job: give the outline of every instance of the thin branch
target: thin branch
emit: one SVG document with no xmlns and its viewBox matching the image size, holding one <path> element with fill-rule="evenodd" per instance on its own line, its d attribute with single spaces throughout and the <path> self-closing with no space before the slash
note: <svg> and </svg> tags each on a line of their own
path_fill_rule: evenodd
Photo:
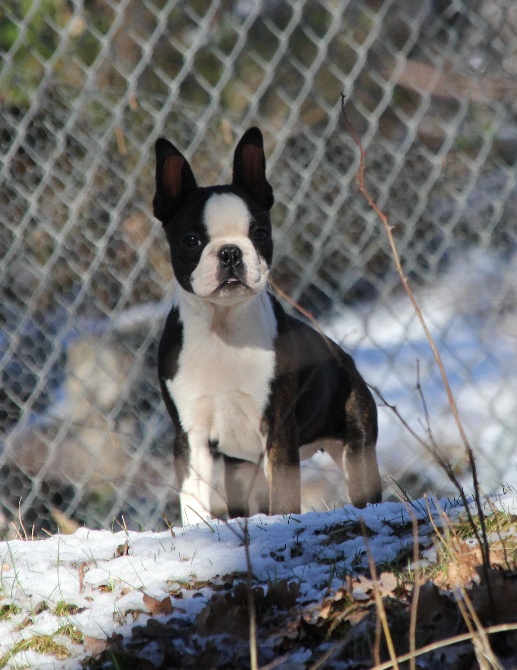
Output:
<svg viewBox="0 0 517 670">
<path fill-rule="evenodd" d="M 470 641 L 478 634 L 477 631 L 473 633 L 465 633 L 447 639 L 434 642 L 419 649 L 413 653 L 408 653 L 397 657 L 397 662 L 401 664 L 409 661 L 412 656 L 416 658 L 423 655 L 452 645 Z M 517 630 L 517 623 L 513 624 L 500 624 L 491 626 L 483 629 L 485 634 L 490 635 L 505 632 Z M 393 661 L 390 660 L 379 665 L 374 666 L 369 670 L 388 670 L 395 667 Z"/>
<path fill-rule="evenodd" d="M 356 178 L 358 189 L 381 222 L 385 230 L 397 272 L 404 288 L 410 300 L 430 347 L 439 370 L 451 410 L 468 458 L 473 480 L 475 502 L 477 507 L 483 541 L 479 543 L 483 559 L 483 568 L 485 575 L 491 603 L 494 609 L 494 605 L 489 576 L 489 546 L 484 514 L 482 504 L 476 464 L 473 451 L 466 434 L 441 356 L 416 298 L 405 275 L 400 257 L 393 234 L 393 228 L 389 223 L 387 217 L 380 209 L 369 192 L 365 182 L 365 152 L 358 134 L 346 117 L 345 108 L 345 96 L 341 95 L 341 102 L 342 115 L 345 125 L 360 153 L 360 163 Z M 460 487 L 459 491 L 463 498 L 463 494 Z"/>
<path fill-rule="evenodd" d="M 418 612 L 418 604 L 420 593 L 420 572 L 419 561 L 420 557 L 419 548 L 419 543 L 418 520 L 408 504 L 408 510 L 412 520 L 413 544 L 413 557 L 414 571 L 413 588 L 410 609 L 409 643 L 410 651 L 413 655 L 410 661 L 410 670 L 416 670 L 416 661 L 414 655 L 416 651 L 416 635 Z"/>
<path fill-rule="evenodd" d="M 369 566 L 372 578 L 375 603 L 378 617 L 381 623 L 392 664 L 395 670 L 399 669 L 395 648 L 392 637 L 386 612 L 382 598 L 379 590 L 377 573 L 374 559 L 370 549 L 366 529 L 364 522 L 360 520 L 364 540 L 368 557 Z"/>
<path fill-rule="evenodd" d="M 247 578 L 248 582 L 247 595 L 249 615 L 249 630 L 250 638 L 249 642 L 250 652 L 250 664 L 251 670 L 258 670 L 258 656 L 257 633 L 256 611 L 255 606 L 254 596 L 252 588 L 252 566 L 249 548 L 250 540 L 248 522 L 248 518 L 245 516 L 243 529 L 244 539 L 244 544 L 247 572 Z"/>
<path fill-rule="evenodd" d="M 418 435 L 400 413 L 396 406 L 390 404 L 376 387 L 370 386 L 370 387 L 386 407 L 392 411 L 405 428 L 419 443 L 425 450 L 433 456 L 440 466 L 445 472 L 449 479 L 456 489 L 460 497 L 469 521 L 481 550 L 484 545 L 483 539 L 478 530 L 474 521 L 468 500 L 462 486 L 457 477 L 451 464 L 444 459 L 435 445 L 430 445 Z M 488 547 L 488 539 L 486 541 Z"/>
</svg>

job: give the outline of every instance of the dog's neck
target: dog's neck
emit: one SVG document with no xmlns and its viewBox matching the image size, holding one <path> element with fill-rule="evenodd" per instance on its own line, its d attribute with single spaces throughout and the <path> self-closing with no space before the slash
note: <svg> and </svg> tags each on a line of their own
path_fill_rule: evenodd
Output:
<svg viewBox="0 0 517 670">
<path fill-rule="evenodd" d="M 277 332 L 276 322 L 270 298 L 266 291 L 231 305 L 221 305 L 204 300 L 176 285 L 174 296 L 174 305 L 178 308 L 181 322 L 186 331 L 195 331 L 198 336 L 204 332 L 207 337 L 214 335 L 234 345 L 241 346 L 263 346 L 265 340 L 272 344 Z"/>
</svg>

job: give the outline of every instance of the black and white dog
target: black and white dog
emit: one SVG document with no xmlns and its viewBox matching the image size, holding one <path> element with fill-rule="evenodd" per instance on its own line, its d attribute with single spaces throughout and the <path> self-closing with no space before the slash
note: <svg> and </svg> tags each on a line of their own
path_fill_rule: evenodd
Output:
<svg viewBox="0 0 517 670">
<path fill-rule="evenodd" d="M 159 347 L 159 377 L 164 400 L 175 427 L 174 454 L 183 521 L 193 523 L 228 510 L 230 517 L 245 516 L 260 511 L 271 514 L 300 512 L 300 458 L 306 458 L 322 447 L 344 468 L 350 501 L 358 507 L 381 501 L 381 484 L 376 457 L 377 417 L 375 402 L 352 360 L 336 344 L 285 312 L 277 300 L 266 291 L 273 250 L 270 210 L 274 201 L 272 189 L 266 178 L 263 141 L 260 129 L 250 128 L 235 149 L 232 185 L 199 187 L 186 158 L 166 139 L 156 141 L 156 192 L 153 202 L 155 216 L 163 223 L 170 249 L 177 290 Z"/>
</svg>

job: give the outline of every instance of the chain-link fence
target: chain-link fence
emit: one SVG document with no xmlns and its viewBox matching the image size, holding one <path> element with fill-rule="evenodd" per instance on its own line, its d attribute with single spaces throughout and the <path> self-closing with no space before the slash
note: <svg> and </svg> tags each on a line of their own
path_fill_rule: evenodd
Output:
<svg viewBox="0 0 517 670">
<path fill-rule="evenodd" d="M 163 233 L 151 213 L 155 138 L 165 135 L 185 152 L 202 184 L 226 181 L 236 140 L 247 127 L 257 123 L 265 134 L 269 177 L 275 189 L 275 282 L 311 312 L 353 353 L 366 379 L 380 391 L 380 459 L 384 474 L 413 496 L 429 489 L 448 491 L 447 483 L 417 439 L 401 424 L 390 404 L 426 441 L 435 441 L 467 476 L 461 448 L 433 360 L 396 275 L 383 228 L 355 188 L 358 152 L 341 119 L 341 92 L 347 117 L 361 135 L 366 153 L 366 179 L 380 207 L 388 214 L 405 266 L 444 357 L 486 489 L 512 481 L 517 428 L 516 178 L 517 146 L 517 6 L 509 0 L 6 0 L 0 8 L 0 139 L 1 143 L 0 240 L 1 500 L 6 524 L 19 514 L 27 526 L 54 528 L 64 517 L 102 528 L 123 515 L 127 526 L 160 527 L 162 514 L 176 519 L 170 424 L 160 398 L 155 370 L 156 349 L 170 297 L 171 273 Z M 325 461 L 318 462 L 329 481 L 334 481 Z M 314 470 L 305 474 L 310 490 Z"/>
</svg>

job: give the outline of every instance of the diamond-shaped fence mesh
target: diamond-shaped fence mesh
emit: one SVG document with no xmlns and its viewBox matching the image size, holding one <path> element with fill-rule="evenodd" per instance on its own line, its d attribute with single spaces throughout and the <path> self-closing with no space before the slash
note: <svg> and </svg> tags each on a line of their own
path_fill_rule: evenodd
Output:
<svg viewBox="0 0 517 670">
<path fill-rule="evenodd" d="M 0 466 L 4 531 L 19 514 L 26 525 L 54 529 L 59 514 L 98 528 L 124 516 L 127 526 L 156 527 L 177 517 L 170 425 L 160 398 L 155 368 L 156 348 L 170 300 L 172 277 L 163 232 L 151 213 L 154 168 L 153 145 L 158 135 L 170 138 L 190 159 L 201 184 L 225 182 L 237 138 L 250 125 L 259 125 L 265 135 L 269 178 L 275 189 L 275 283 L 305 308 L 354 355 L 365 378 L 379 391 L 380 459 L 388 495 L 399 485 L 410 495 L 451 490 L 433 459 L 397 416 L 397 412 L 421 438 L 444 450 L 464 482 L 469 482 L 463 451 L 433 358 L 397 276 L 382 225 L 356 188 L 359 153 L 342 119 L 341 93 L 347 118 L 360 135 L 366 154 L 366 181 L 379 206 L 389 217 L 405 269 L 442 353 L 486 489 L 514 481 L 517 422 L 517 228 L 515 220 L 517 201 L 517 8 L 512 0 L 194 0 L 4 0 L 0 9 L 0 262 L 1 290 L 0 313 Z M 333 481 L 329 466 L 322 460 L 305 473 L 308 489 L 320 474 Z"/>
</svg>

